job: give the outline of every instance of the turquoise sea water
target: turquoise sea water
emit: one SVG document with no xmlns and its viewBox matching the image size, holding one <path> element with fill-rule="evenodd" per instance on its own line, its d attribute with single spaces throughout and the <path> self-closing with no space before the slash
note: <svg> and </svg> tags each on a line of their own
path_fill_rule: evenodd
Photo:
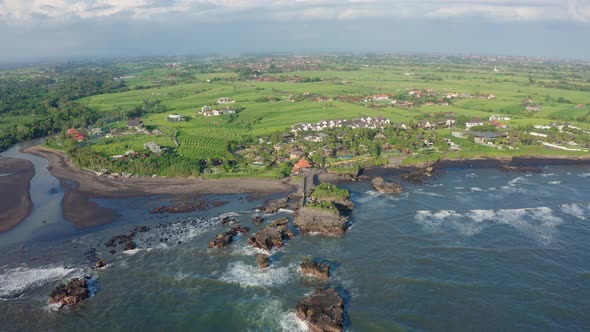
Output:
<svg viewBox="0 0 590 332">
<path fill-rule="evenodd" d="M 590 167 L 545 167 L 543 174 L 502 173 L 492 169 L 452 169 L 441 172 L 424 186 L 404 184 L 406 192 L 399 196 L 386 196 L 374 192 L 369 183 L 347 184 L 356 207 L 351 219 L 352 226 L 345 236 L 299 235 L 271 256 L 271 268 L 260 272 L 254 258 L 258 251 L 248 247 L 246 236 L 240 237 L 226 249 L 207 249 L 207 242 L 227 227 L 207 219 L 226 213 L 234 215 L 254 232 L 262 227 L 251 225 L 250 220 L 260 202 L 251 202 L 240 196 L 214 197 L 231 203 L 213 210 L 166 217 L 147 214 L 148 207 L 160 198 L 137 198 L 121 200 L 99 200 L 100 204 L 123 211 L 123 217 L 111 225 L 83 232 L 69 231 L 57 235 L 50 223 L 45 237 L 43 227 L 35 229 L 35 236 L 17 233 L 1 235 L 0 246 L 4 252 L 0 263 L 0 330 L 64 330 L 105 331 L 109 330 L 274 331 L 298 331 L 306 327 L 291 313 L 297 301 L 318 287 L 333 286 L 342 294 L 346 302 L 348 331 L 491 331 L 503 330 L 534 331 L 584 331 L 590 323 Z M 58 281 L 84 274 L 96 276 L 95 296 L 74 308 L 57 311 L 46 304 L 47 296 Z M 124 233 L 135 225 L 155 225 L 169 222 L 171 226 L 142 234 L 136 251 L 112 256 L 102 244 L 115 234 Z M 327 283 L 301 278 L 297 265 L 305 257 L 317 257 L 329 263 L 335 272 Z M 94 258 L 88 251 L 92 247 L 110 264 L 103 271 L 93 270 Z M 273 216 L 266 216 L 266 223 L 283 216 L 293 217 L 288 210 Z M 26 237 L 43 239 L 31 243 Z"/>
</svg>

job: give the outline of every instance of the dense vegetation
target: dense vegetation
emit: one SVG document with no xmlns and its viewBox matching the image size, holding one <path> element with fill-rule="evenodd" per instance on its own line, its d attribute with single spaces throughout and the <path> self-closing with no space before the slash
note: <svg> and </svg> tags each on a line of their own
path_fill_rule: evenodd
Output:
<svg viewBox="0 0 590 332">
<path fill-rule="evenodd" d="M 298 158 L 304 157 L 316 165 L 341 174 L 357 174 L 362 167 L 384 165 L 400 158 L 407 161 L 454 157 L 570 153 L 574 152 L 548 150 L 536 135 L 545 135 L 544 143 L 557 145 L 575 143 L 577 147 L 588 148 L 590 123 L 590 66 L 584 63 L 517 58 L 395 56 L 368 55 L 363 57 L 288 57 L 225 59 L 180 58 L 146 59 L 123 62 L 57 65 L 0 72 L 0 148 L 31 138 L 61 133 L 50 144 L 67 151 L 79 165 L 96 170 L 104 168 L 117 173 L 125 172 L 142 175 L 233 176 L 252 175 L 270 177 L 287 177 Z M 367 116 L 388 118 L 393 124 L 376 129 L 342 127 L 323 131 L 321 140 L 304 138 L 319 132 L 307 132 L 294 137 L 289 131 L 294 124 L 341 119 L 355 120 Z M 456 120 L 454 127 L 463 131 L 467 122 L 476 117 L 484 119 L 486 123 L 471 130 L 484 132 L 509 133 L 496 141 L 496 146 L 475 144 L 473 135 L 467 134 L 462 138 L 451 135 L 454 128 L 440 127 L 435 130 L 423 127 L 424 122 L 436 123 L 451 116 Z M 239 112 L 220 116 L 203 116 L 199 112 L 204 105 L 222 109 L 229 107 Z M 64 135 L 67 128 L 78 128 L 88 136 L 84 142 L 76 142 Z M 579 130 L 536 129 L 535 125 L 548 125 L 555 122 L 571 124 Z M 509 116 L 506 129 L 486 121 L 493 113 Z M 128 119 L 141 119 L 145 127 L 128 129 Z M 151 152 L 143 146 L 149 141 L 163 148 L 161 153 Z M 185 121 L 168 121 L 169 114 L 182 114 Z M 235 103 L 217 105 L 218 98 L 231 98 Z M 382 101 L 373 96 L 385 96 Z"/>
</svg>

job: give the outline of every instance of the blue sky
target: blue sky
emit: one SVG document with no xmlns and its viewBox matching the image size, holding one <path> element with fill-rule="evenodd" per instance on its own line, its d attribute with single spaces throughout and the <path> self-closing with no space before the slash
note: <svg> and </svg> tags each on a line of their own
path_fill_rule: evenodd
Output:
<svg viewBox="0 0 590 332">
<path fill-rule="evenodd" d="M 48 57 L 172 55 L 199 53 L 233 54 L 263 52 L 290 52 L 303 53 L 326 52 L 419 52 L 520 55 L 590 59 L 590 0 L 290 0 L 4 0 L 0 2 L 0 61 L 30 60 Z"/>
</svg>

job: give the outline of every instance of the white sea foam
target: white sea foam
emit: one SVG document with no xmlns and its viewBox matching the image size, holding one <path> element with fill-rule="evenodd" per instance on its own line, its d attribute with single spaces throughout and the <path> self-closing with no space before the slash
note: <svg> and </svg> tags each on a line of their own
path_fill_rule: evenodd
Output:
<svg viewBox="0 0 590 332">
<path fill-rule="evenodd" d="M 552 182 L 549 182 L 547 183 L 553 185 L 557 185 L 561 184 L 561 181 L 550 181 Z"/>
<path fill-rule="evenodd" d="M 54 282 L 76 274 L 80 274 L 82 271 L 74 268 L 70 269 L 62 267 L 52 267 L 32 268 L 20 267 L 4 271 L 0 276 L 0 298 L 15 297 L 29 289 L 41 286 L 49 282 Z"/>
<path fill-rule="evenodd" d="M 218 216 L 218 218 L 223 219 L 223 218 L 232 217 L 236 217 L 240 216 L 240 214 L 236 212 L 227 212 L 229 213 L 225 213 Z"/>
<path fill-rule="evenodd" d="M 469 189 L 473 192 L 483 192 L 484 190 L 482 188 L 476 187 L 472 187 Z"/>
<path fill-rule="evenodd" d="M 518 177 L 508 182 L 508 185 L 513 186 L 511 187 L 517 186 L 517 185 L 522 183 L 526 183 L 528 181 L 524 178 L 522 177 Z"/>
<path fill-rule="evenodd" d="M 271 267 L 261 271 L 257 266 L 247 265 L 244 262 L 241 261 L 229 264 L 229 268 L 223 273 L 219 280 L 230 283 L 236 283 L 243 287 L 275 287 L 284 284 L 294 277 L 291 271 L 292 266 L 286 267 Z"/>
<path fill-rule="evenodd" d="M 309 330 L 308 323 L 298 318 L 294 312 L 290 311 L 290 312 L 283 314 L 280 318 L 279 325 L 282 331 L 287 332 L 305 332 Z"/>
<path fill-rule="evenodd" d="M 417 211 L 415 218 L 418 223 L 422 225 L 425 230 L 432 232 L 440 232 L 446 230 L 453 230 L 465 236 L 470 236 L 479 233 L 491 224 L 503 224 L 508 225 L 514 228 L 544 245 L 550 244 L 557 231 L 557 226 L 561 224 L 563 220 L 553 214 L 553 210 L 547 207 L 540 207 L 536 208 L 511 209 L 491 210 L 470 210 L 462 213 L 452 210 L 442 210 L 437 212 L 425 211 Z"/>
<path fill-rule="evenodd" d="M 539 175 L 543 176 L 541 177 L 546 177 L 557 176 L 557 174 L 549 173 L 543 173 Z"/>
<path fill-rule="evenodd" d="M 136 254 L 142 250 L 144 249 L 135 248 L 137 249 L 127 250 L 123 251 L 123 254 L 129 255 L 132 256 L 130 255 L 134 255 Z"/>
<path fill-rule="evenodd" d="M 585 208 L 583 205 L 575 203 L 571 203 L 573 204 L 564 204 L 560 206 L 561 210 L 564 214 L 570 215 L 582 220 L 586 220 L 585 212 Z"/>
<path fill-rule="evenodd" d="M 270 254 L 270 252 L 263 249 L 253 247 L 249 245 L 244 245 L 240 246 L 238 245 L 234 245 L 231 252 L 233 255 L 244 256 L 255 256 L 259 254 Z"/>
<path fill-rule="evenodd" d="M 278 212 L 286 213 L 290 213 L 291 214 L 295 213 L 295 211 L 290 209 L 287 209 L 282 208 L 278 209 Z"/>
<path fill-rule="evenodd" d="M 581 173 L 583 174 L 579 174 L 579 176 L 584 177 L 590 177 L 590 173 Z"/>
<path fill-rule="evenodd" d="M 417 190 L 413 192 L 416 194 L 418 194 L 428 196 L 439 197 L 443 197 L 443 195 L 436 193 L 419 190 Z"/>
<path fill-rule="evenodd" d="M 466 177 L 469 178 L 476 178 L 478 177 L 477 173 L 469 173 L 471 174 L 467 174 Z"/>
</svg>

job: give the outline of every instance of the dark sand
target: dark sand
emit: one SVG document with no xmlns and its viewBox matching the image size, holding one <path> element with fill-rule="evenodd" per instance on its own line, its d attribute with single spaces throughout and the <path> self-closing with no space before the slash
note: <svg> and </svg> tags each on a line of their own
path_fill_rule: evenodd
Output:
<svg viewBox="0 0 590 332">
<path fill-rule="evenodd" d="M 27 160 L 14 158 L 0 157 L 0 174 L 6 176 L 0 176 L 0 232 L 4 232 L 16 226 L 28 216 L 32 209 L 32 204 L 29 192 L 30 182 L 34 175 L 35 171 L 33 164 Z"/>
<path fill-rule="evenodd" d="M 65 190 L 62 206 L 65 218 L 74 224 L 76 228 L 83 229 L 106 224 L 113 222 L 120 215 L 115 211 L 102 207 L 90 200 L 94 198 L 119 198 L 158 195 L 193 195 L 202 197 L 214 194 L 247 194 L 257 197 L 262 197 L 282 193 L 289 193 L 295 191 L 296 187 L 277 180 L 248 178 L 208 180 L 189 178 L 120 178 L 114 179 L 98 176 L 93 172 L 79 168 L 69 161 L 62 152 L 40 146 L 26 148 L 23 152 L 40 156 L 49 160 L 49 172 L 59 179 Z"/>
</svg>

